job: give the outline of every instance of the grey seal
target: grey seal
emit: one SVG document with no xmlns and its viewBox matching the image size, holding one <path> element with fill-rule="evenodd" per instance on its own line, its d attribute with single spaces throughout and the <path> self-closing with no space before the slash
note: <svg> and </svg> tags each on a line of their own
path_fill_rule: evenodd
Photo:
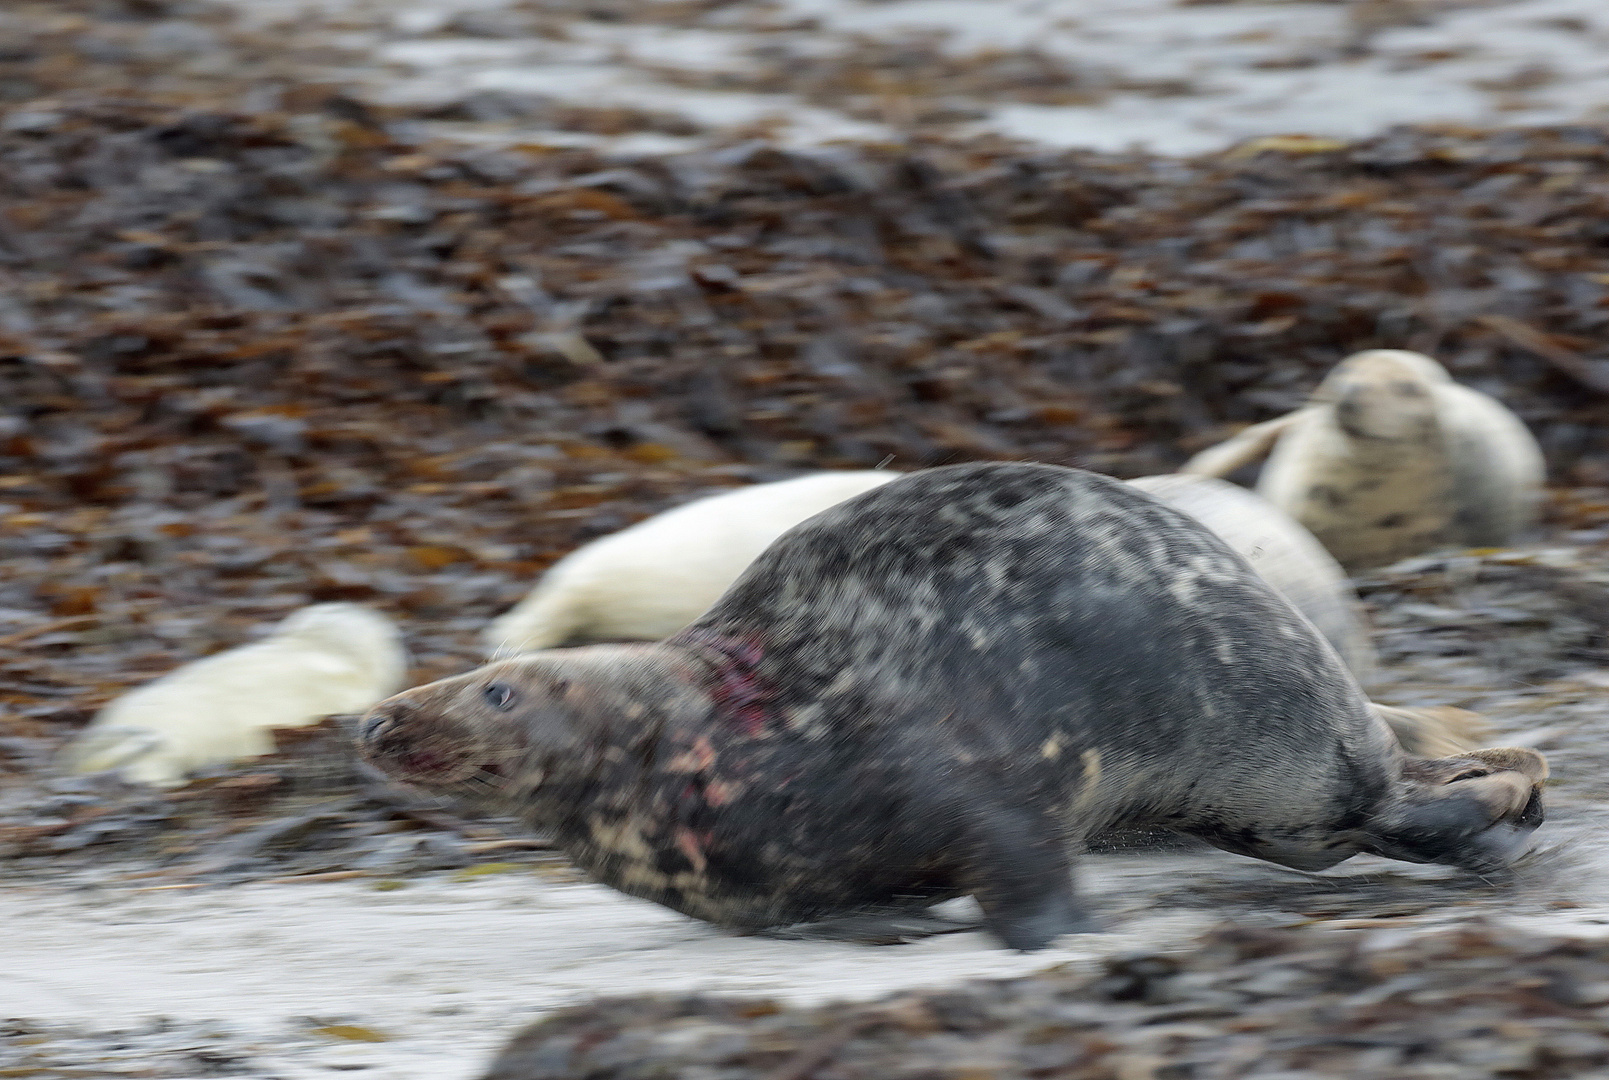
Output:
<svg viewBox="0 0 1609 1080">
<path fill-rule="evenodd" d="M 695 624 L 660 643 L 533 652 L 400 693 L 374 707 L 359 726 L 363 757 L 398 780 L 507 807 L 544 829 L 597 881 L 741 932 L 868 913 L 920 909 L 962 894 L 976 897 L 987 928 L 1009 947 L 1030 951 L 1093 924 L 1073 885 L 1073 863 L 1085 837 L 1121 826 L 1166 828 L 1284 866 L 1317 871 L 1362 852 L 1496 873 L 1540 820 L 1544 759 L 1530 750 L 1494 749 L 1438 760 L 1406 756 L 1333 650 L 1249 565 L 1201 523 L 1133 487 L 1085 471 L 1046 465 L 981 463 L 914 472 L 818 514 L 782 535 Z"/>
</svg>

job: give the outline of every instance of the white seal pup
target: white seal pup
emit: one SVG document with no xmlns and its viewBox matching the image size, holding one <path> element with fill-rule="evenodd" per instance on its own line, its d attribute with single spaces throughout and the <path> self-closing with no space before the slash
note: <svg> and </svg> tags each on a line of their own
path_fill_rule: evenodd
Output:
<svg viewBox="0 0 1609 1080">
<path fill-rule="evenodd" d="M 1507 545 L 1537 519 L 1545 468 L 1540 448 L 1521 420 L 1493 398 L 1453 382 L 1444 368 L 1428 356 L 1403 350 L 1368 350 L 1346 359 L 1318 386 L 1309 405 L 1286 416 L 1253 427 L 1191 459 L 1181 472 L 1222 477 L 1268 453 L 1256 491 L 1306 526 L 1348 571 L 1374 567 L 1447 545 L 1486 547 Z"/>
<path fill-rule="evenodd" d="M 490 656 L 571 644 L 660 639 L 697 619 L 770 542 L 801 521 L 848 498 L 897 478 L 899 473 L 873 470 L 823 473 L 742 488 L 687 503 L 581 547 L 553 565 L 527 597 L 488 626 L 482 640 Z M 1279 510 L 1225 481 L 1176 476 L 1143 478 L 1131 482 L 1204 521 L 1257 567 L 1321 629 L 1361 679 L 1372 670 L 1372 656 L 1342 573 L 1314 539 Z"/>
<path fill-rule="evenodd" d="M 883 470 L 821 472 L 777 482 L 743 487 L 678 506 L 573 551 L 553 565 L 524 599 L 486 627 L 482 644 L 494 655 L 580 643 L 631 640 L 656 640 L 677 631 L 701 615 L 774 539 L 811 515 L 899 477 L 900 473 Z"/>
<path fill-rule="evenodd" d="M 407 667 L 398 629 L 388 617 L 352 603 L 323 603 L 303 608 L 284 619 L 267 638 L 191 662 L 110 702 L 67 750 L 67 763 L 79 773 L 116 769 L 126 780 L 160 786 L 177 786 L 191 770 L 273 752 L 271 729 L 306 726 L 329 714 L 360 712 L 399 688 Z"/>
<path fill-rule="evenodd" d="M 1023 463 L 974 463 L 915 472 L 809 518 L 768 547 L 701 618 L 663 642 L 532 652 L 400 693 L 376 705 L 358 727 L 364 758 L 398 780 L 494 805 L 552 833 L 561 849 L 601 883 L 740 931 L 929 906 L 963 894 L 977 898 L 987 927 L 1007 946 L 1028 951 L 1093 925 L 1073 884 L 1072 867 L 1086 838 L 1120 829 L 1162 828 L 1296 869 L 1321 870 L 1361 852 L 1498 874 L 1541 821 L 1546 760 L 1528 749 L 1484 749 L 1441 760 L 1406 756 L 1332 648 L 1248 563 L 1200 522 L 1132 486 L 1080 470 Z"/>
<path fill-rule="evenodd" d="M 1320 631 L 1360 682 L 1367 683 L 1375 668 L 1375 655 L 1355 591 L 1342 568 L 1310 532 L 1290 516 L 1257 494 L 1220 479 L 1182 474 L 1169 474 L 1135 478 L 1128 483 L 1168 503 L 1204 524 L 1250 562 L 1253 568 Z"/>
</svg>

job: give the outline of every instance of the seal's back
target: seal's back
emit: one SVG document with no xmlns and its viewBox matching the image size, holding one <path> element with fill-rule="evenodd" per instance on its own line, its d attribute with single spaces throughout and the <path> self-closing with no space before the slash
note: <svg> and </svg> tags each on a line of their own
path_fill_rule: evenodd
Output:
<svg viewBox="0 0 1609 1080">
<path fill-rule="evenodd" d="M 1381 732 L 1356 684 L 1328 643 L 1237 554 L 1196 520 L 1125 484 L 1081 470 L 1027 463 L 979 463 L 927 469 L 855 498 L 799 524 L 770 547 L 692 630 L 756 644 L 758 677 L 778 690 L 770 705 L 775 722 L 800 736 L 877 744 L 885 731 L 908 739 L 914 723 L 934 745 L 960 743 L 957 753 L 1016 756 L 1043 746 L 1104 755 L 1105 811 L 1132 820 L 1152 808 L 1163 817 L 1201 784 L 1237 784 L 1236 819 L 1289 817 L 1268 811 L 1300 789 L 1314 803 L 1351 798 L 1389 782 L 1379 764 Z"/>
</svg>

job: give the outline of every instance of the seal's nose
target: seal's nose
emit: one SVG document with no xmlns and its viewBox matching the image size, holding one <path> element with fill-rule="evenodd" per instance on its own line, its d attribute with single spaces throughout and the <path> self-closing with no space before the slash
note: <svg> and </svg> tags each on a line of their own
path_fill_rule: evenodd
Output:
<svg viewBox="0 0 1609 1080">
<path fill-rule="evenodd" d="M 407 701 L 398 700 L 380 703 L 361 722 L 359 729 L 359 738 L 364 741 L 372 741 L 384 735 L 398 724 L 412 709 Z"/>
</svg>

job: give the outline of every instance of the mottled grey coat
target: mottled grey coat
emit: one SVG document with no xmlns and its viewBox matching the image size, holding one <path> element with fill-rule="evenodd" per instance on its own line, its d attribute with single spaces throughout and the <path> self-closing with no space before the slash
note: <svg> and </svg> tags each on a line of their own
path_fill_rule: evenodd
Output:
<svg viewBox="0 0 1609 1080">
<path fill-rule="evenodd" d="M 1330 646 L 1229 547 L 1192 518 L 1129 486 L 1079 470 L 1032 464 L 968 464 L 915 473 L 810 518 L 770 546 L 701 620 L 661 644 L 536 652 L 401 694 L 371 712 L 361 740 L 370 759 L 395 775 L 449 791 L 483 784 L 513 800 L 601 882 L 727 926 L 755 928 L 975 894 L 992 929 L 1010 946 L 1031 949 L 1087 924 L 1071 887 L 1070 862 L 1083 837 L 1116 826 L 1167 826 L 1228 849 L 1303 869 L 1321 869 L 1362 851 L 1490 869 L 1501 862 L 1507 837 L 1539 821 L 1540 758 L 1516 750 L 1420 764 L 1404 757 Z"/>
</svg>

